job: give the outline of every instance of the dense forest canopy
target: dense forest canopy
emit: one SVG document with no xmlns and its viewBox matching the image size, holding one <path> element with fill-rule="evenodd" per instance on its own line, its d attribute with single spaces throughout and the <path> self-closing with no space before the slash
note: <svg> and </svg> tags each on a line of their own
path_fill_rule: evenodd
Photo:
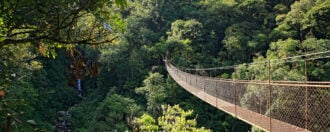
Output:
<svg viewBox="0 0 330 132">
<path fill-rule="evenodd" d="M 114 6 L 113 2 L 122 7 L 127 3 L 119 0 L 114 1 L 98 0 L 80 0 L 58 1 L 39 1 L 41 0 L 33 1 L 27 0 L 21 1 L 5 0 L 7 1 L 2 1 L 1 8 L 1 39 L 0 47 L 10 44 L 21 44 L 31 42 L 34 44 L 47 43 L 51 43 L 70 44 L 75 43 L 94 44 L 111 42 L 109 35 L 113 30 L 108 27 L 110 18 L 112 21 L 116 21 L 116 16 L 107 9 Z"/>
<path fill-rule="evenodd" d="M 266 60 L 284 58 L 296 55 L 330 50 L 330 0 L 126 0 L 23 0 L 19 1 L 11 0 L 2 0 L 0 6 L 0 131 L 6 132 L 15 131 L 53 131 L 58 122 L 57 111 L 68 111 L 68 121 L 73 131 L 181 131 L 251 131 L 251 126 L 210 106 L 183 90 L 170 78 L 164 67 L 163 59 L 167 59 L 180 66 L 194 68 L 227 66 Z M 235 74 L 230 72 L 218 76 L 225 78 L 252 79 L 265 80 L 265 75 L 259 72 L 263 67 L 254 66 L 248 67 L 240 66 Z M 329 80 L 330 66 L 329 61 L 319 61 L 309 65 L 322 65 L 318 68 L 310 68 L 308 79 L 318 81 Z M 305 80 L 304 75 L 297 65 L 296 70 L 290 70 L 286 64 L 277 67 L 275 79 Z M 287 72 L 294 76 L 290 78 L 286 77 Z"/>
</svg>

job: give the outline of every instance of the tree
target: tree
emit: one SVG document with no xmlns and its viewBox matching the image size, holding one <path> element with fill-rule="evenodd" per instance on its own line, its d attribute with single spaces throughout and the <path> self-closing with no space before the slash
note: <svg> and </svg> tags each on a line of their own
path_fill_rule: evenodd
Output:
<svg viewBox="0 0 330 132">
<path fill-rule="evenodd" d="M 328 60 L 328 59 L 323 59 L 318 60 L 313 60 L 307 61 L 308 67 L 308 79 L 311 81 L 326 81 L 330 79 L 326 74 L 330 72 L 329 69 L 330 64 Z M 330 40 L 328 39 L 324 39 L 308 38 L 301 43 L 301 50 L 305 52 L 305 53 L 309 53 L 322 52 L 330 50 L 330 44 L 329 46 Z M 319 55 L 315 56 L 313 56 L 313 58 L 322 57 Z"/>
<path fill-rule="evenodd" d="M 164 103 L 164 99 L 167 97 L 166 90 L 163 75 L 162 75 L 159 73 L 149 73 L 149 75 L 143 82 L 144 86 L 135 89 L 136 93 L 143 94 L 147 100 L 147 107 L 150 112 L 154 115 L 157 115 L 160 110 L 160 106 Z"/>
<path fill-rule="evenodd" d="M 159 129 L 159 127 L 160 126 L 156 125 L 156 122 L 154 118 L 148 114 L 144 114 L 140 117 L 135 119 L 138 124 L 140 125 L 139 127 L 141 131 L 151 132 L 156 131 L 160 130 Z"/>
<path fill-rule="evenodd" d="M 258 51 L 264 47 L 266 47 L 264 43 L 265 43 L 267 38 L 258 28 L 257 24 L 246 21 L 241 22 L 233 24 L 226 29 L 225 33 L 225 37 L 222 41 L 222 42 L 228 53 L 227 56 L 232 60 L 238 62 L 249 62 L 254 54 Z"/>
<path fill-rule="evenodd" d="M 34 110 L 33 106 L 36 104 L 37 98 L 39 94 L 37 90 L 31 83 L 32 73 L 41 69 L 42 67 L 40 62 L 35 60 L 35 55 L 29 53 L 31 47 L 28 45 L 19 45 L 15 46 L 5 46 L 0 49 L 1 56 L 0 57 L 0 90 L 4 92 L 6 96 L 0 97 L 0 130 L 5 132 L 16 131 L 26 131 L 31 130 L 28 123 L 26 123 L 27 120 L 31 120 L 33 118 L 30 112 Z"/>
<path fill-rule="evenodd" d="M 330 37 L 330 24 L 326 21 L 330 19 L 330 2 L 325 0 L 317 0 L 315 4 L 315 6 L 311 7 L 311 9 L 307 12 L 303 21 L 303 29 L 308 31 L 308 35 L 311 35 L 317 37 L 315 38 L 320 38 L 329 39 Z"/>
<path fill-rule="evenodd" d="M 274 32 L 279 32 L 282 39 L 291 38 L 293 38 L 298 40 L 301 42 L 307 37 L 313 36 L 317 35 L 317 38 L 323 37 L 327 38 L 327 33 L 325 32 L 329 31 L 329 24 L 325 23 L 325 19 L 327 19 L 329 15 L 329 2 L 328 2 L 321 0 L 316 1 L 306 0 L 303 0 L 299 1 L 295 1 L 291 6 L 291 10 L 286 14 L 281 14 L 276 17 L 277 23 L 279 23 L 278 27 L 274 29 Z"/>
<path fill-rule="evenodd" d="M 158 118 L 159 125 L 160 125 L 162 130 L 169 132 L 191 131 L 196 132 L 205 132 L 210 131 L 210 130 L 203 128 L 198 128 L 194 127 L 197 125 L 196 119 L 186 119 L 194 112 L 191 110 L 185 111 L 178 106 L 180 105 L 169 106 L 171 105 L 162 105 L 163 114 L 162 116 Z"/>
<path fill-rule="evenodd" d="M 98 106 L 94 114 L 94 118 L 89 127 L 88 130 L 93 131 L 106 131 L 113 130 L 124 131 L 129 129 L 129 122 L 127 121 L 133 120 L 133 117 L 136 116 L 137 112 L 139 112 L 140 107 L 139 106 L 135 104 L 135 101 L 129 98 L 127 98 L 117 94 L 111 94 L 106 97 Z"/>
<path fill-rule="evenodd" d="M 246 0 L 239 3 L 238 7 L 242 13 L 242 16 L 245 16 L 245 19 L 243 20 L 251 21 L 255 22 L 259 24 L 263 24 L 265 16 L 267 15 L 268 11 L 266 9 L 266 4 L 265 0 Z"/>
<path fill-rule="evenodd" d="M 174 61 L 183 64 L 185 64 L 185 62 L 189 64 L 189 61 L 193 60 L 192 51 L 196 51 L 200 52 L 200 48 L 204 47 L 202 46 L 197 42 L 201 39 L 201 34 L 202 24 L 198 21 L 194 19 L 190 19 L 192 20 L 177 20 L 171 24 L 171 32 L 168 32 L 168 37 L 166 41 L 166 49 L 167 55 L 169 58 L 173 58 Z"/>
<path fill-rule="evenodd" d="M 187 119 L 188 117 L 192 115 L 193 111 L 191 110 L 186 111 L 179 107 L 179 105 L 169 106 L 171 105 L 162 105 L 162 115 L 157 119 L 158 123 L 157 125 L 155 121 L 150 115 L 146 114 L 145 114 L 135 120 L 140 126 L 140 130 L 151 132 L 152 131 L 160 129 L 161 131 L 168 132 L 179 132 L 183 131 L 200 132 L 209 132 L 210 130 L 203 128 L 205 127 L 197 128 L 196 126 L 197 124 L 196 119 Z"/>
<path fill-rule="evenodd" d="M 80 0 L 58 1 L 47 0 L 45 1 L 35 1 L 25 0 L 21 1 L 7 0 L 2 2 L 0 12 L 1 16 L 0 21 L 0 47 L 1 49 L 4 45 L 13 44 L 31 43 L 37 46 L 44 43 L 49 44 L 49 43 L 62 44 L 96 44 L 112 42 L 115 37 L 111 37 L 112 29 L 107 19 L 102 16 L 102 11 L 103 5 L 107 5 L 112 8 L 115 8 L 114 3 L 122 7 L 126 5 L 126 0 L 120 0 L 111 1 L 101 0 Z M 118 21 L 112 14 L 111 20 Z M 117 23 L 115 21 L 111 24 Z"/>
</svg>

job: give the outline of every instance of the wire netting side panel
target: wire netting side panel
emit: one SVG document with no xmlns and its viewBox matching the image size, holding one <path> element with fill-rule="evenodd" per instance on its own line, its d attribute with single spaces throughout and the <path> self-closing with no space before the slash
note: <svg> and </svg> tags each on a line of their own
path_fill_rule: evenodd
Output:
<svg viewBox="0 0 330 132">
<path fill-rule="evenodd" d="M 272 86 L 272 94 L 271 92 L 272 100 L 270 106 L 270 107 L 266 113 L 267 115 L 271 114 L 271 117 L 288 123 L 303 128 L 305 127 L 305 100 L 305 95 L 304 88 L 300 87 L 277 86 Z"/>
<path fill-rule="evenodd" d="M 330 132 L 330 91 L 329 89 L 319 88 L 308 88 L 307 92 L 308 100 L 307 106 L 308 110 L 307 117 L 307 129 L 317 132 Z M 305 90 L 306 92 L 306 87 Z"/>
<path fill-rule="evenodd" d="M 187 76 L 187 81 L 186 79 L 187 82 L 186 83 L 190 85 L 193 85 L 191 84 L 192 76 L 194 76 L 188 73 Z"/>
<path fill-rule="evenodd" d="M 201 90 L 203 90 L 204 86 L 204 78 L 199 76 L 197 79 L 197 88 Z"/>
<path fill-rule="evenodd" d="M 219 81 L 218 84 L 217 95 L 219 99 L 226 101 L 230 103 L 235 104 L 235 91 L 233 85 L 234 87 L 234 83 L 230 82 L 223 81 Z"/>
<path fill-rule="evenodd" d="M 197 88 L 197 80 L 196 82 L 197 76 L 192 74 L 190 82 L 190 86 L 191 84 L 192 86 Z"/>
<path fill-rule="evenodd" d="M 216 91 L 217 93 L 216 86 L 216 80 L 212 79 L 207 79 L 206 82 L 205 92 L 208 93 L 208 94 L 213 96 L 216 97 Z"/>
<path fill-rule="evenodd" d="M 269 100 L 268 88 L 267 86 L 258 84 L 253 84 L 240 83 L 236 84 L 236 91 L 237 97 L 238 102 L 236 104 L 239 106 L 258 113 L 265 115 L 267 115 L 267 108 L 268 104 L 267 104 Z"/>
</svg>

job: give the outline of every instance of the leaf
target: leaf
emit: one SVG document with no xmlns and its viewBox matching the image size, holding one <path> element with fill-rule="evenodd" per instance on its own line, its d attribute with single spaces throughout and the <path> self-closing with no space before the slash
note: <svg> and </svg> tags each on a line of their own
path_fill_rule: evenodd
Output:
<svg viewBox="0 0 330 132">
<path fill-rule="evenodd" d="M 126 7 L 127 5 L 127 1 L 125 0 L 115 0 L 115 4 L 121 7 L 122 8 Z"/>
<path fill-rule="evenodd" d="M 37 125 L 37 123 L 33 120 L 27 120 L 26 122 L 33 125 Z"/>
<path fill-rule="evenodd" d="M 0 38 L 0 42 L 4 41 L 5 39 L 6 41 L 6 38 L 1 36 Z"/>
</svg>

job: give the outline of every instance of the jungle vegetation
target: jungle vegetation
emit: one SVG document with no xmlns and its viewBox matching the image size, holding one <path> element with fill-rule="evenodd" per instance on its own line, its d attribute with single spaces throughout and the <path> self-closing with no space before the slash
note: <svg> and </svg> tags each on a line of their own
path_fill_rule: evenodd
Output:
<svg viewBox="0 0 330 132">
<path fill-rule="evenodd" d="M 186 67 L 212 67 L 227 66 L 258 61 L 281 58 L 299 54 L 330 50 L 330 0 L 324 0 L 55 0 L 1 0 L 0 5 L 0 132 L 23 131 L 53 131 L 56 125 L 57 111 L 69 111 L 73 131 L 81 132 L 94 131 L 210 131 L 218 132 L 241 131 L 251 131 L 251 126 L 201 101 L 178 86 L 167 73 L 163 62 L 165 58 L 178 65 Z M 240 73 L 222 75 L 226 78 L 253 79 L 263 79 L 265 75 L 255 71 L 261 67 L 241 67 Z M 329 62 L 319 62 L 323 67 L 310 71 L 309 79 L 318 81 L 329 80 Z M 303 80 L 301 71 L 292 69 L 293 80 Z M 81 79 L 81 97 L 77 88 L 77 79 Z M 278 79 L 283 78 L 284 70 L 278 70 Z M 253 73 L 254 77 L 244 74 L 247 70 Z"/>
</svg>

